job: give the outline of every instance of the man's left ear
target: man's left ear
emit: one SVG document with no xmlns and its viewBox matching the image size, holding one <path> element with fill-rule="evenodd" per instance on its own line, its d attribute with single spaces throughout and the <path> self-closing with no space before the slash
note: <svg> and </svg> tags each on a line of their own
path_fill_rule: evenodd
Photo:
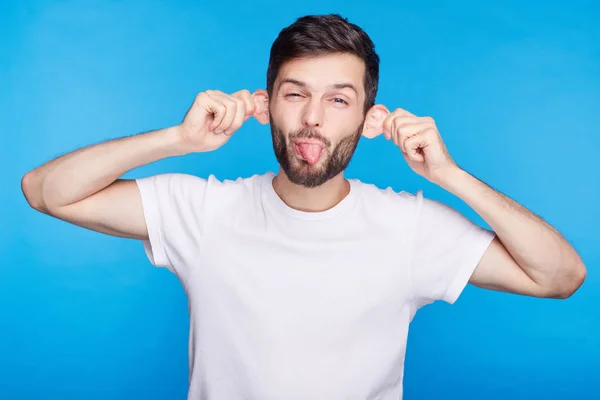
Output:
<svg viewBox="0 0 600 400">
<path fill-rule="evenodd" d="M 383 105 L 379 104 L 375 104 L 370 108 L 366 114 L 363 129 L 362 135 L 370 139 L 374 138 L 383 133 L 383 123 L 385 119 L 389 113 L 388 109 Z"/>
</svg>

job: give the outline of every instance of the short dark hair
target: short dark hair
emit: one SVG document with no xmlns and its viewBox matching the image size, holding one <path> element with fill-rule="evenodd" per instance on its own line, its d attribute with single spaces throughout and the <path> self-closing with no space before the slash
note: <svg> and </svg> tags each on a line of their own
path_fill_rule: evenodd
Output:
<svg viewBox="0 0 600 400">
<path fill-rule="evenodd" d="M 379 74 L 379 57 L 375 50 L 374 44 L 368 35 L 359 27 L 338 14 L 329 14 L 327 15 L 311 15 L 300 17 L 292 24 L 282 29 L 278 36 L 272 44 L 267 72 L 267 91 L 271 97 L 274 83 L 282 65 L 286 62 L 297 58 L 318 56 L 336 53 L 351 53 L 364 61 L 365 67 L 364 85 L 366 96 L 364 107 L 365 112 L 374 104 L 378 88 Z"/>
</svg>

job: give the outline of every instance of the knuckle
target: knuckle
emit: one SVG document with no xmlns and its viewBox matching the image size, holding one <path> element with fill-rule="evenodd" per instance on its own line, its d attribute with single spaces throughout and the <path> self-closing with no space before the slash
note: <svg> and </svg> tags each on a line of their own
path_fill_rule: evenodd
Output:
<svg viewBox="0 0 600 400">
<path fill-rule="evenodd" d="M 432 138 L 436 136 L 436 131 L 432 128 L 427 128 L 423 133 L 423 135 L 429 138 Z"/>
<path fill-rule="evenodd" d="M 393 118 L 387 118 L 383 121 L 382 125 L 384 129 L 388 130 L 392 128 L 393 124 Z"/>
<path fill-rule="evenodd" d="M 238 104 L 234 97 L 227 97 L 224 101 L 226 104 L 228 108 L 233 108 L 237 107 Z"/>
<path fill-rule="evenodd" d="M 225 132 L 230 135 L 232 134 L 240 128 L 241 126 L 242 125 L 237 122 L 235 122 L 231 124 L 230 125 L 226 130 Z"/>
</svg>

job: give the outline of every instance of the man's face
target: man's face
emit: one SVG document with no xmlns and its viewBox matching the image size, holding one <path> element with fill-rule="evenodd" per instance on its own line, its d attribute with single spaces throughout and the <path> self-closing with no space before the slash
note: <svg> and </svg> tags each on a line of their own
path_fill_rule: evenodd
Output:
<svg viewBox="0 0 600 400">
<path fill-rule="evenodd" d="M 270 102 L 270 121 L 275 155 L 286 175 L 293 183 L 307 187 L 317 187 L 342 172 L 349 164 L 361 136 L 364 119 L 364 108 L 365 94 L 363 81 L 365 69 L 363 61 L 355 56 L 347 54 L 335 54 L 324 56 L 294 60 L 284 64 L 281 68 L 275 82 Z"/>
</svg>

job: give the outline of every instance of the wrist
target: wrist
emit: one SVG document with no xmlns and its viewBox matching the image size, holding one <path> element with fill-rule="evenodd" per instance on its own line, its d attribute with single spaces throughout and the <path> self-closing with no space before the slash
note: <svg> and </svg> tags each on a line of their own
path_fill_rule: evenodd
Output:
<svg viewBox="0 0 600 400">
<path fill-rule="evenodd" d="M 165 128 L 161 131 L 162 135 L 161 136 L 164 143 L 164 148 L 166 149 L 170 156 L 182 156 L 187 155 L 191 152 L 188 145 L 186 146 L 183 132 L 184 128 L 180 125 L 175 125 L 170 127 Z"/>
<path fill-rule="evenodd" d="M 459 166 L 455 166 L 447 169 L 438 174 L 436 178 L 434 183 L 446 190 L 456 195 L 461 191 L 461 188 L 464 188 L 468 181 L 471 176 L 469 173 L 463 170 Z"/>
</svg>

